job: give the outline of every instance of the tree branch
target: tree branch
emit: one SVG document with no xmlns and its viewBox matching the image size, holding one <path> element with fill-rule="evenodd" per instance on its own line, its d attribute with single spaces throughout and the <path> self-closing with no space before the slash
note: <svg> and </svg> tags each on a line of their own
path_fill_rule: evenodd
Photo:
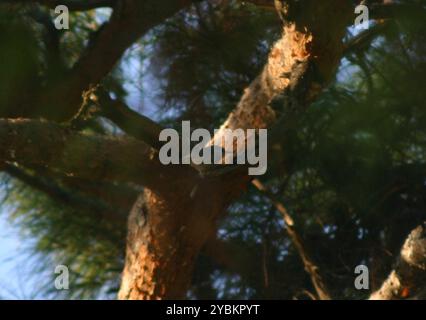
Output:
<svg viewBox="0 0 426 320">
<path fill-rule="evenodd" d="M 403 245 L 397 262 L 395 267 L 379 289 L 370 296 L 370 300 L 393 300 L 400 299 L 415 298 L 418 293 L 425 289 L 424 285 L 426 282 L 426 221 L 423 225 L 419 226 L 411 232 Z"/>
<path fill-rule="evenodd" d="M 309 275 L 320 300 L 331 300 L 331 296 L 321 275 L 318 267 L 314 262 L 311 256 L 309 255 L 301 237 L 296 229 L 294 221 L 288 212 L 283 204 L 276 198 L 274 194 L 267 189 L 258 179 L 254 179 L 252 182 L 253 185 L 273 203 L 276 208 L 281 214 L 285 222 L 284 227 L 289 236 L 293 243 L 302 261 L 306 271 Z"/>
<path fill-rule="evenodd" d="M 130 109 L 124 102 L 117 100 L 111 98 L 107 92 L 105 92 L 100 88 L 96 93 L 95 102 L 100 110 L 101 115 L 108 119 L 129 135 L 147 143 L 152 147 L 158 150 L 161 146 L 159 139 L 160 134 L 163 129 L 160 125 L 148 118 Z"/>
<path fill-rule="evenodd" d="M 39 97 L 37 112 L 37 116 L 42 116 L 48 119 L 59 121 L 69 120 L 78 112 L 82 93 L 92 85 L 98 84 L 112 69 L 122 56 L 125 51 L 144 34 L 193 2 L 195 0 L 183 0 L 179 1 L 173 0 L 160 1 L 150 0 L 119 0 L 109 21 L 98 30 L 75 65 L 70 72 L 64 79 L 51 87 Z M 57 101 L 63 101 L 61 108 L 57 108 Z M 68 97 L 64 101 L 63 97 Z"/>
<path fill-rule="evenodd" d="M 236 108 L 229 115 L 212 141 L 223 141 L 226 129 L 262 129 L 272 127 L 282 115 L 302 110 L 313 101 L 334 76 L 336 70 L 342 56 L 343 48 L 342 40 L 345 34 L 347 25 L 353 14 L 353 9 L 349 1 L 326 0 L 320 7 L 312 1 L 307 1 L 307 9 L 301 10 L 299 2 L 289 2 L 286 11 L 279 14 L 284 18 L 283 36 L 275 43 L 270 52 L 268 60 L 264 68 L 257 78 L 246 88 Z M 234 150 L 236 154 L 243 150 Z"/>
<path fill-rule="evenodd" d="M 121 209 L 128 213 L 135 202 L 140 192 L 137 188 L 133 188 L 127 185 L 105 182 L 94 181 L 66 176 L 62 176 L 58 178 L 63 185 L 72 190 L 76 190 L 88 197 L 93 197 L 101 200 L 110 205 Z"/>
<path fill-rule="evenodd" d="M 60 171 L 69 176 L 97 181 L 101 180 L 127 182 L 131 182 L 148 186 L 154 189 L 161 187 L 173 187 L 175 183 L 184 180 L 185 174 L 190 176 L 185 167 L 165 166 L 159 162 L 157 152 L 142 142 L 131 138 L 121 139 L 94 135 L 90 136 L 79 133 L 68 128 L 52 123 L 34 120 L 4 120 L 0 121 L 0 162 L 15 162 L 27 168 L 34 168 L 47 167 L 52 170 Z"/>
<path fill-rule="evenodd" d="M 119 208 L 120 210 L 128 212 L 131 208 L 139 195 L 141 190 L 135 186 L 128 184 L 105 181 L 96 181 L 69 176 L 66 175 L 60 172 L 55 172 L 45 168 L 39 168 L 37 169 L 33 169 L 35 176 L 52 183 L 71 191 L 81 194 L 87 198 L 91 198 L 98 199 L 112 207 Z"/>
<path fill-rule="evenodd" d="M 62 59 L 60 45 L 60 32 L 61 31 L 57 30 L 49 13 L 43 10 L 42 11 L 39 7 L 35 7 L 28 11 L 33 20 L 43 26 L 44 30 L 43 35 L 43 41 L 46 47 L 45 54 L 46 58 L 47 66 L 46 74 L 47 82 L 50 83 L 57 80 L 60 75 L 67 69 Z"/>
<path fill-rule="evenodd" d="M 387 21 L 385 22 L 377 23 L 377 24 L 362 32 L 352 38 L 346 43 L 345 43 L 343 55 L 347 55 L 353 53 L 359 53 L 369 48 L 372 42 L 379 36 L 389 27 L 390 23 Z"/>
<path fill-rule="evenodd" d="M 62 205 L 66 205 L 75 209 L 79 212 L 83 212 L 95 215 L 98 219 L 105 220 L 120 224 L 123 226 L 126 224 L 128 213 L 129 212 L 118 207 L 110 206 L 99 199 L 88 198 L 81 194 L 70 190 L 66 190 L 56 183 L 38 176 L 34 176 L 22 169 L 14 165 L 6 164 L 3 170 L 12 177 L 17 179 L 29 186 L 47 195 L 54 201 Z"/>
</svg>

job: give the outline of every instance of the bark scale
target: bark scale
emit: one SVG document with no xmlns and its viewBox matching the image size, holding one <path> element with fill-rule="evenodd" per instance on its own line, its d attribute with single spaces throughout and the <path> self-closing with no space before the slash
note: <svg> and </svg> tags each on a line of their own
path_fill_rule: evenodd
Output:
<svg viewBox="0 0 426 320">
<path fill-rule="evenodd" d="M 370 296 L 370 300 L 394 300 L 414 298 L 425 294 L 422 284 L 424 284 L 426 280 L 426 221 L 411 232 L 405 241 L 400 252 L 400 255 L 396 263 L 395 267 L 379 289 Z"/>
<path fill-rule="evenodd" d="M 187 183 L 183 183 L 172 190 L 166 190 L 154 191 L 150 189 L 145 189 L 136 202 L 129 217 L 125 267 L 123 273 L 119 299 L 143 300 L 170 299 L 184 299 L 191 283 L 193 267 L 198 254 L 205 243 L 216 231 L 218 219 L 224 214 L 226 208 L 232 200 L 236 198 L 247 184 L 247 180 L 243 178 L 231 178 L 225 181 L 219 178 L 213 180 L 197 179 Z"/>
</svg>

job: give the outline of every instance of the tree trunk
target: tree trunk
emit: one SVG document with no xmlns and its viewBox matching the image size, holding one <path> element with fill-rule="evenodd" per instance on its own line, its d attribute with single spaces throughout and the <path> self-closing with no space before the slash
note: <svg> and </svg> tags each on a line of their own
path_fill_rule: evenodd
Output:
<svg viewBox="0 0 426 320">
<path fill-rule="evenodd" d="M 194 264 L 199 252 L 207 240 L 215 234 L 218 220 L 223 214 L 228 204 L 238 196 L 243 187 L 247 185 L 247 179 L 240 176 L 226 180 L 219 179 L 200 179 L 177 186 L 173 191 L 154 191 L 146 188 L 136 202 L 129 217 L 125 267 L 123 273 L 119 299 L 143 300 L 162 299 L 184 299 L 190 285 Z"/>
<path fill-rule="evenodd" d="M 176 299 L 183 298 L 190 282 L 193 264 L 197 251 L 195 243 L 191 244 L 183 241 L 185 237 L 185 225 L 180 226 L 179 218 L 186 210 L 182 204 L 174 203 L 172 199 L 160 195 L 150 190 L 146 190 L 138 199 L 129 217 L 126 262 L 122 280 L 122 285 L 119 294 L 119 299 Z"/>
</svg>

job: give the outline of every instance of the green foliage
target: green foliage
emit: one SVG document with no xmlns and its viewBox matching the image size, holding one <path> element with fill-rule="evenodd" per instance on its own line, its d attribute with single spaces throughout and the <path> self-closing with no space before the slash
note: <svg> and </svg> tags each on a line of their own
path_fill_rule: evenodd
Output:
<svg viewBox="0 0 426 320">
<path fill-rule="evenodd" d="M 117 289 L 119 282 L 119 275 L 123 261 L 125 229 L 109 222 L 96 220 L 94 213 L 75 210 L 68 204 L 55 202 L 44 194 L 33 189 L 16 180 L 9 184 L 10 190 L 4 202 L 6 206 L 10 208 L 9 219 L 15 225 L 19 225 L 22 231 L 22 236 L 35 240 L 33 249 L 37 254 L 37 258 L 30 262 L 32 267 L 35 272 L 34 277 L 38 277 L 41 273 L 45 278 L 41 277 L 41 289 L 44 294 L 54 298 L 90 299 L 96 297 L 113 297 L 115 293 L 111 293 L 111 288 Z M 55 276 L 54 271 L 56 265 L 65 265 L 69 267 L 70 273 L 70 291 L 56 291 L 53 285 Z"/>
<path fill-rule="evenodd" d="M 153 45 L 153 53 L 150 59 L 150 69 L 155 77 L 161 79 L 159 92 L 157 97 L 161 112 L 166 112 L 170 117 L 164 119 L 165 123 L 173 125 L 181 119 L 190 120 L 194 125 L 212 129 L 223 121 L 238 101 L 243 90 L 259 72 L 266 60 L 270 45 L 273 39 L 279 35 L 279 24 L 275 15 L 261 10 L 253 6 L 241 5 L 232 1 L 228 6 L 219 1 L 218 5 L 210 5 L 206 3 L 196 4 L 190 11 L 182 13 L 169 21 L 157 31 L 156 41 Z"/>
</svg>

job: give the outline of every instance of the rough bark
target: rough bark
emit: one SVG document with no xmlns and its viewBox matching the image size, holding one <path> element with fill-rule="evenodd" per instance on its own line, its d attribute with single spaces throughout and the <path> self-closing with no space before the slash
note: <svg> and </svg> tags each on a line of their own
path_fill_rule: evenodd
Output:
<svg viewBox="0 0 426 320">
<path fill-rule="evenodd" d="M 157 152 L 143 142 L 130 138 L 117 138 L 82 134 L 67 127 L 48 122 L 35 120 L 8 120 L 0 119 L 0 162 L 16 162 L 28 168 L 40 169 L 44 167 L 54 171 L 59 171 L 66 175 L 96 181 L 114 181 L 131 182 L 148 186 L 159 187 L 165 184 L 169 185 L 174 180 L 177 184 L 183 177 L 178 178 L 179 174 L 191 176 L 185 167 L 180 168 L 164 166 L 159 162 Z"/>
<path fill-rule="evenodd" d="M 425 289 L 422 285 L 426 283 L 426 221 L 424 224 L 418 227 L 411 232 L 401 249 L 399 257 L 395 267 L 379 289 L 370 296 L 370 300 L 393 300 L 415 298 L 418 294 L 422 294 Z"/>
<path fill-rule="evenodd" d="M 201 179 L 183 184 L 179 187 L 179 192 L 154 192 L 148 189 L 138 199 L 129 217 L 127 245 L 125 267 L 123 273 L 119 299 L 145 300 L 160 299 L 184 299 L 191 282 L 195 260 L 204 244 L 216 231 L 218 218 L 223 215 L 226 208 L 233 199 L 239 194 L 246 184 L 244 180 L 230 178 L 225 181 L 221 179 L 209 181 Z"/>
<path fill-rule="evenodd" d="M 197 250 L 184 238 L 185 227 L 181 222 L 179 216 L 186 214 L 180 210 L 183 209 L 182 199 L 173 199 L 161 196 L 147 189 L 134 206 L 129 219 L 126 258 L 126 262 L 119 294 L 119 299 L 173 299 L 184 298 L 185 290 L 189 286 L 193 263 Z"/>
<path fill-rule="evenodd" d="M 270 128 L 284 114 L 292 113 L 305 107 L 312 102 L 333 77 L 342 56 L 343 46 L 342 40 L 352 12 L 350 1 L 339 1 L 327 0 L 322 2 L 320 7 L 315 1 L 309 0 L 301 4 L 295 0 L 279 6 L 280 15 L 284 20 L 282 37 L 276 42 L 270 51 L 267 63 L 260 74 L 245 90 L 239 103 L 224 123 L 215 137 L 215 141 L 221 141 L 226 129 Z"/>
</svg>

